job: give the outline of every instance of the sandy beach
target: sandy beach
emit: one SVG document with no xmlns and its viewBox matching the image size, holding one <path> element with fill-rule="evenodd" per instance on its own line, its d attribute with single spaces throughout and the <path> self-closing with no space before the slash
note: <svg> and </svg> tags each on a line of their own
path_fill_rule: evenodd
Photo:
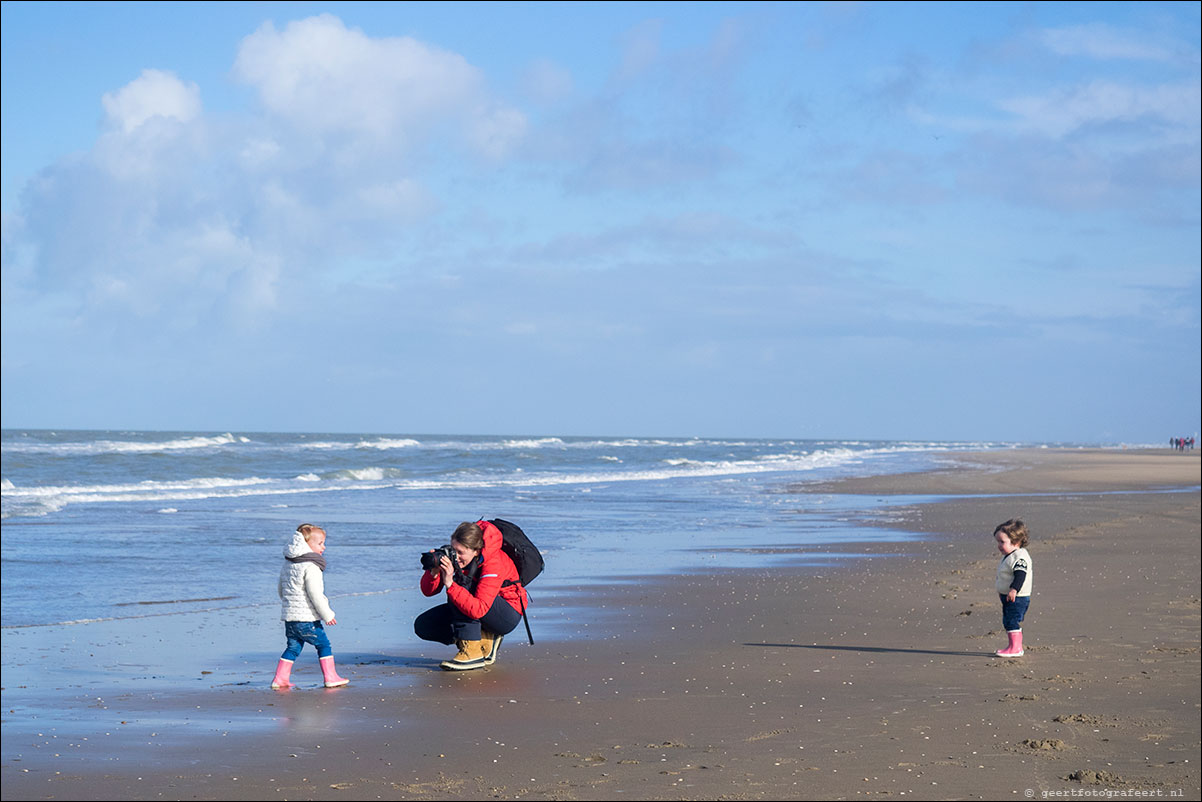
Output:
<svg viewBox="0 0 1202 802">
<path fill-rule="evenodd" d="M 866 557 L 819 570 L 789 565 L 790 544 L 764 543 L 762 568 L 603 582 L 534 610 L 534 646 L 520 629 L 507 638 L 496 666 L 454 674 L 436 668 L 450 651 L 416 641 L 407 622 L 390 618 L 387 595 L 347 600 L 338 616 L 376 630 L 378 650 L 338 653 L 347 688 L 321 690 L 312 651 L 298 665 L 299 689 L 274 693 L 268 686 L 280 640 L 270 615 L 219 622 L 199 613 L 91 628 L 88 643 L 66 627 L 5 631 L 5 646 L 34 657 L 4 662 L 3 799 L 854 799 L 859 798 L 992 799 L 1119 795 L 1202 798 L 1200 711 L 1200 462 L 1197 453 L 1039 450 L 949 455 L 945 470 L 789 487 L 801 516 L 832 492 L 890 499 L 885 517 L 875 505 L 869 523 L 921 534 L 907 543 L 841 543 L 828 549 Z M 1026 621 L 1026 657 L 1002 661 L 992 652 L 1004 644 L 994 580 L 993 526 L 1012 516 L 1031 527 L 1036 593 Z M 206 660 L 204 645 L 217 637 L 235 642 L 237 659 Z M 152 658 L 105 660 L 112 649 Z M 687 521 L 665 538 L 688 538 Z M 95 693 L 95 675 L 111 690 Z"/>
</svg>

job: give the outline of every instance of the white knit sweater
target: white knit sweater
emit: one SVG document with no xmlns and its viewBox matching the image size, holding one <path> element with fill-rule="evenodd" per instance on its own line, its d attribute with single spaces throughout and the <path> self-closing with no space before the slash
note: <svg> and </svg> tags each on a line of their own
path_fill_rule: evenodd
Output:
<svg viewBox="0 0 1202 802">
<path fill-rule="evenodd" d="M 324 592 L 323 571 L 317 564 L 309 561 L 295 563 L 285 560 L 278 579 L 278 593 L 282 603 L 281 621 L 330 621 L 336 617 Z M 294 534 L 284 551 L 284 558 L 297 557 L 313 551 L 299 532 Z"/>
</svg>

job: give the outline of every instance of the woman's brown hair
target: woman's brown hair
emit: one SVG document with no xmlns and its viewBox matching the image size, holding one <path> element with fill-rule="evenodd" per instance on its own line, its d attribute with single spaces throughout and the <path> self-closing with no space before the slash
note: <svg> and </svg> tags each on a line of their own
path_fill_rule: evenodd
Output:
<svg viewBox="0 0 1202 802">
<path fill-rule="evenodd" d="M 470 549 L 477 551 L 481 551 L 484 545 L 482 528 L 476 523 L 468 522 L 463 522 L 456 529 L 452 535 L 451 539 Z"/>
</svg>

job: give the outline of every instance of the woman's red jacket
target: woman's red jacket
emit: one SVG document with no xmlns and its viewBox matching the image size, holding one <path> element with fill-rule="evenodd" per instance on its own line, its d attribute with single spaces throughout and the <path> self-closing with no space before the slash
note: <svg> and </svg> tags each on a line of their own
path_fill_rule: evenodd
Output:
<svg viewBox="0 0 1202 802">
<path fill-rule="evenodd" d="M 521 613 L 528 604 L 525 588 L 518 583 L 518 572 L 511 558 L 501 550 L 502 534 L 491 522 L 482 520 L 477 522 L 483 532 L 484 545 L 480 554 L 481 568 L 475 594 L 456 582 L 446 589 L 448 598 L 462 613 L 473 619 L 482 618 L 492 606 L 496 596 L 500 596 Z M 426 571 L 422 574 L 420 587 L 425 596 L 434 596 L 442 587 L 441 574 Z M 508 579 L 515 584 L 503 585 Z"/>
</svg>

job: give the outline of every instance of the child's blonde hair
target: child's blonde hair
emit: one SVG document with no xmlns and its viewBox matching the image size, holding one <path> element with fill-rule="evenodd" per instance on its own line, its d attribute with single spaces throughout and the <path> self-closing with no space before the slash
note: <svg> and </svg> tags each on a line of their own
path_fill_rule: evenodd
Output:
<svg viewBox="0 0 1202 802">
<path fill-rule="evenodd" d="M 296 532 L 301 534 L 307 543 L 313 535 L 319 532 L 324 534 L 325 530 L 318 526 L 306 523 L 297 527 Z"/>
<path fill-rule="evenodd" d="M 1011 519 L 995 527 L 994 536 L 999 532 L 1004 533 L 1011 543 L 1021 548 L 1025 548 L 1028 544 L 1029 536 L 1028 530 L 1024 522 L 1019 519 Z"/>
</svg>

